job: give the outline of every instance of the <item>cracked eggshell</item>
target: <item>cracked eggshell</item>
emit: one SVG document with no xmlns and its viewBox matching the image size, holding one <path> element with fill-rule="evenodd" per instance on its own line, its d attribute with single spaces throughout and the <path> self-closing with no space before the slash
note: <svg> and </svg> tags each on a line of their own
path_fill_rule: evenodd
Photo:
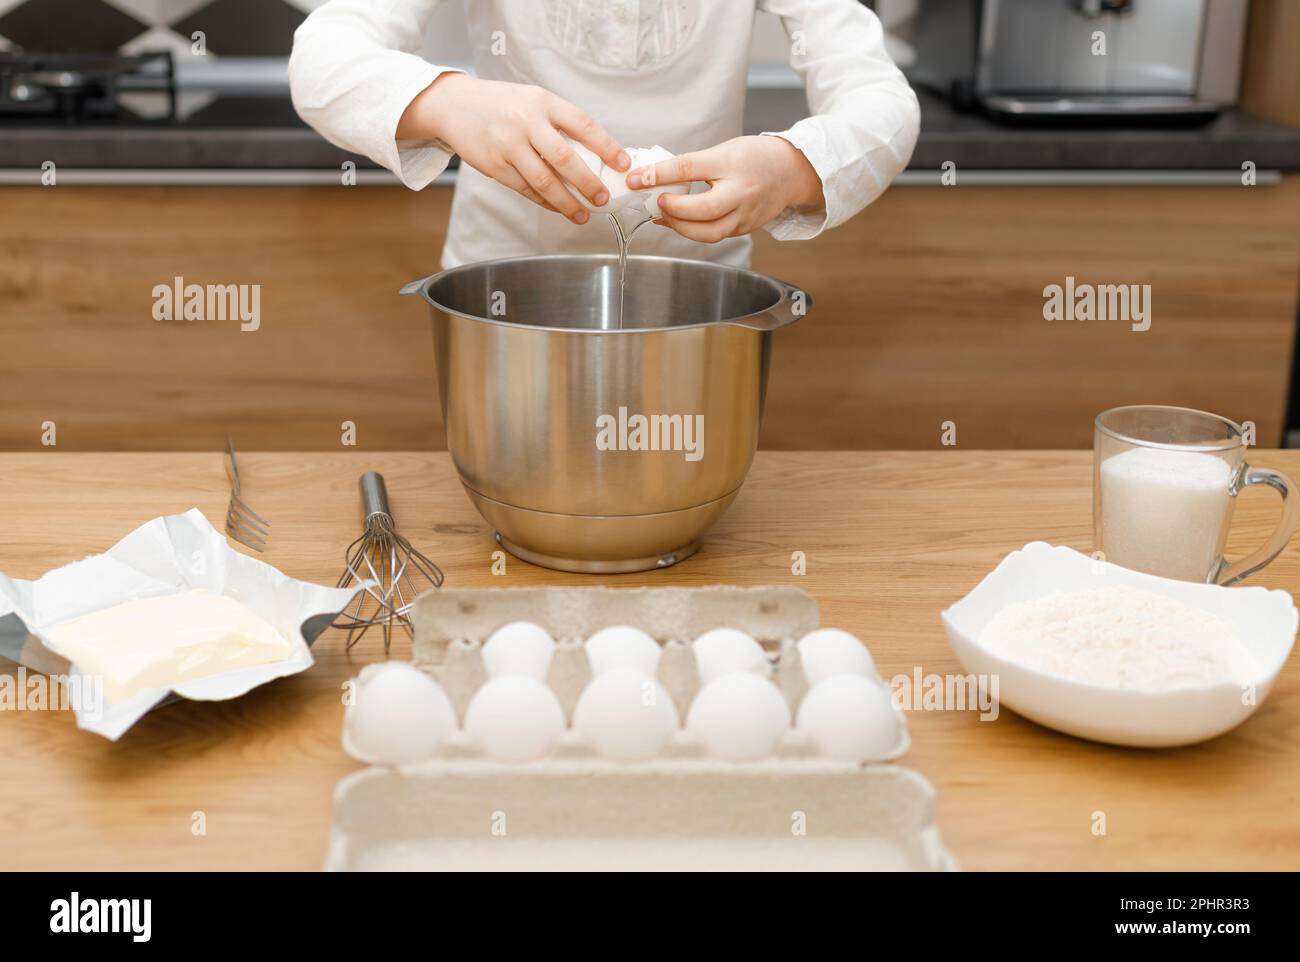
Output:
<svg viewBox="0 0 1300 962">
<path fill-rule="evenodd" d="M 657 197 L 664 193 L 686 194 L 691 192 L 691 184 L 676 184 L 663 187 L 644 188 L 634 191 L 627 186 L 626 177 L 631 170 L 670 159 L 675 155 L 659 145 L 649 148 L 625 148 L 632 162 L 626 171 L 618 171 L 606 165 L 600 157 L 583 145 L 566 136 L 570 146 L 581 160 L 602 182 L 609 194 L 609 199 L 603 207 L 596 207 L 578 190 L 570 184 L 569 189 L 588 210 L 614 212 L 630 206 L 635 206 L 658 217 Z"/>
</svg>

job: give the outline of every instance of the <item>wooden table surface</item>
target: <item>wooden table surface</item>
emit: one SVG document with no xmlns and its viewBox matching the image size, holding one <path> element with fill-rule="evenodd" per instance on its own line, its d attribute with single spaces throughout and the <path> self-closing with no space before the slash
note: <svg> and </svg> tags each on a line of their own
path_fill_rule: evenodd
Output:
<svg viewBox="0 0 1300 962">
<path fill-rule="evenodd" d="M 760 453 L 745 489 L 696 557 L 665 571 L 605 578 L 560 574 L 510 559 L 505 577 L 493 577 L 490 532 L 461 492 L 445 453 L 250 453 L 241 457 L 246 499 L 274 525 L 266 560 L 296 577 L 332 584 L 359 525 L 356 477 L 370 467 L 385 473 L 399 526 L 444 567 L 449 585 L 614 584 L 793 584 L 810 592 L 820 603 L 823 624 L 847 628 L 869 643 L 882 674 L 962 672 L 945 639 L 937 613 L 973 587 L 1007 552 L 1035 539 L 1090 549 L 1090 455 L 1085 452 L 972 452 L 955 449 L 920 453 Z M 150 714 L 115 744 L 76 729 L 70 712 L 0 713 L 1 869 L 316 869 L 324 861 L 335 781 L 359 766 L 340 751 L 341 685 L 366 663 L 383 657 L 376 638 L 346 655 L 339 632 L 330 630 L 315 644 L 316 666 L 226 703 L 183 703 Z M 1166 751 L 1119 750 L 1054 733 L 1005 710 L 991 723 L 970 712 L 912 711 L 912 752 L 900 762 L 921 771 L 937 788 L 939 825 L 945 842 L 965 869 L 1300 869 L 1300 663 L 1292 657 L 1266 704 L 1241 728 L 1202 746 Z M 50 454 L 0 455 L 0 572 L 25 579 L 104 548 L 148 518 L 198 507 L 217 525 L 224 517 L 227 487 L 221 456 L 212 454 Z M 1262 541 L 1277 515 L 1277 499 L 1255 489 L 1242 496 L 1230 549 L 1236 553 Z M 1295 545 L 1251 583 L 1298 591 L 1300 553 Z M 1252 460 L 1300 476 L 1300 453 L 1259 451 Z M 808 573 L 792 575 L 791 556 L 804 551 Z M 1093 812 L 1106 813 L 1107 834 L 1093 834 Z M 204 814 L 206 834 L 193 832 L 197 812 Z M 404 638 L 393 656 L 410 655 Z"/>
</svg>

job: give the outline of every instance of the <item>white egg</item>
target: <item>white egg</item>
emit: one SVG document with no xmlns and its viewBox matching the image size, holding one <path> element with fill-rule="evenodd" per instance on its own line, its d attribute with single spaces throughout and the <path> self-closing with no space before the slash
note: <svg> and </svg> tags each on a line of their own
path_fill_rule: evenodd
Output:
<svg viewBox="0 0 1300 962">
<path fill-rule="evenodd" d="M 599 676 L 608 671 L 622 669 L 632 670 L 653 678 L 656 672 L 661 653 L 661 647 L 651 636 L 637 628 L 626 626 L 611 626 L 598 631 L 589 637 L 585 645 L 593 676 Z"/>
<path fill-rule="evenodd" d="M 854 761 L 872 761 L 884 759 L 897 747 L 900 735 L 900 720 L 892 704 L 890 692 L 880 684 L 852 674 L 841 674 L 818 683 L 804 698 L 797 713 L 796 728 L 810 736 L 820 754 L 833 758 Z"/>
<path fill-rule="evenodd" d="M 482 654 L 485 669 L 490 679 L 510 675 L 525 675 L 541 681 L 545 679 L 556 647 L 554 640 L 543 628 L 531 622 L 517 621 L 506 624 L 494 631 L 483 645 Z"/>
<path fill-rule="evenodd" d="M 551 689 L 536 679 L 523 675 L 510 675 L 489 680 L 475 693 L 466 711 L 464 729 L 492 759 L 513 762 L 531 761 L 547 754 L 564 731 L 565 723 L 561 705 Z"/>
<path fill-rule="evenodd" d="M 411 665 L 399 662 L 388 662 L 364 673 L 357 680 L 353 703 L 346 709 L 344 725 L 348 744 L 362 759 L 370 763 L 394 765 L 425 760 L 433 756 L 442 742 L 456 730 L 456 716 L 452 704 L 440 686 L 430 676 Z"/>
<path fill-rule="evenodd" d="M 574 709 L 573 728 L 590 741 L 602 757 L 626 761 L 644 760 L 660 754 L 679 727 L 678 714 L 670 696 L 660 683 L 641 672 L 627 669 L 613 669 L 594 678 L 583 690 Z"/>
<path fill-rule="evenodd" d="M 797 645 L 805 676 L 809 685 L 814 687 L 822 681 L 835 675 L 852 674 L 871 679 L 875 678 L 874 660 L 865 645 L 853 635 L 840 629 L 826 628 L 814 631 L 804 636 Z"/>
<path fill-rule="evenodd" d="M 790 713 L 784 697 L 770 681 L 755 674 L 741 672 L 726 675 L 711 682 L 698 693 L 688 712 L 687 728 L 698 735 L 712 755 L 732 761 L 753 761 L 772 755 L 790 725 Z"/>
<path fill-rule="evenodd" d="M 701 685 L 705 686 L 724 675 L 735 672 L 752 672 L 766 677 L 770 672 L 770 663 L 760 644 L 745 632 L 730 628 L 719 628 L 707 632 L 698 637 L 693 645 Z"/>
</svg>

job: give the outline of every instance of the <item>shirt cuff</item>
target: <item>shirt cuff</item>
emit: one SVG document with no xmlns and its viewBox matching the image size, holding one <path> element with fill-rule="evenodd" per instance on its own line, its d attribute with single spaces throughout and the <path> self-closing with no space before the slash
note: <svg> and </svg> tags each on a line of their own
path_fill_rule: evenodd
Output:
<svg viewBox="0 0 1300 962">
<path fill-rule="evenodd" d="M 821 211 L 808 212 L 789 207 L 763 227 L 777 240 L 805 240 L 814 238 L 825 230 L 830 220 L 831 199 L 828 182 L 831 171 L 830 152 L 824 148 L 823 139 L 815 126 L 800 120 L 794 127 L 782 132 L 763 132 L 761 136 L 773 136 L 783 138 L 801 152 L 813 167 L 822 185 L 824 207 Z"/>
<path fill-rule="evenodd" d="M 453 155 L 449 146 L 439 139 L 423 140 L 397 140 L 396 129 L 404 112 L 413 100 L 443 74 L 465 72 L 454 68 L 443 68 L 421 61 L 404 71 L 404 75 L 394 81 L 393 114 L 385 119 L 385 130 L 389 133 L 382 155 L 373 159 L 393 172 L 411 190 L 422 190 L 446 169 Z"/>
</svg>

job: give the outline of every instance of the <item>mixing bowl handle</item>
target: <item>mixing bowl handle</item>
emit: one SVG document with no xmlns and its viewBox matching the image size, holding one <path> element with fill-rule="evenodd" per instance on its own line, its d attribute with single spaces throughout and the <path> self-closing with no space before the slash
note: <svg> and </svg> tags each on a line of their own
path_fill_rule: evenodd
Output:
<svg viewBox="0 0 1300 962">
<path fill-rule="evenodd" d="M 782 281 L 783 295 L 776 305 L 763 312 L 739 318 L 729 319 L 724 323 L 764 332 L 770 332 L 794 322 L 806 314 L 812 305 L 811 297 L 804 291 Z"/>
</svg>

